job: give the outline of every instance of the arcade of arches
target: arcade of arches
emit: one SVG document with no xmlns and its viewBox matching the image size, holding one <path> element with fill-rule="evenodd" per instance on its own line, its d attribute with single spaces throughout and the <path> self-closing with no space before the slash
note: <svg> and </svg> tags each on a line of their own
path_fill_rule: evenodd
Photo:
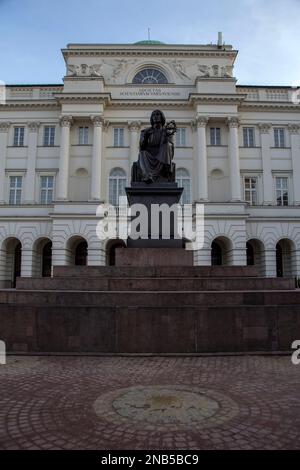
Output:
<svg viewBox="0 0 300 470">
<path fill-rule="evenodd" d="M 272 256 L 272 276 L 283 277 L 296 277 L 297 270 L 296 261 L 296 247 L 294 242 L 286 237 L 277 242 L 275 250 L 266 250 L 264 244 L 259 239 L 249 239 L 246 244 L 246 261 L 247 265 L 255 265 L 258 269 L 259 276 L 268 276 L 268 266 L 270 266 L 270 251 Z M 21 241 L 17 238 L 9 238 L 2 243 L 2 247 L 0 251 L 0 275 L 1 287 L 15 287 L 17 277 L 22 276 L 28 276 L 24 263 L 28 250 L 23 250 Z M 34 243 L 31 253 L 31 277 L 50 277 L 52 274 L 52 242 L 49 238 L 41 238 Z M 232 241 L 228 238 L 224 236 L 219 236 L 212 241 L 210 251 L 210 259 L 211 265 L 232 265 L 236 264 L 233 257 L 234 249 Z M 80 236 L 74 236 L 69 239 L 66 244 L 66 265 L 89 265 L 88 254 L 89 249 L 87 240 Z M 125 243 L 121 240 L 115 239 L 108 242 L 106 246 L 106 265 L 115 265 L 115 252 L 116 248 L 125 247 Z"/>
</svg>

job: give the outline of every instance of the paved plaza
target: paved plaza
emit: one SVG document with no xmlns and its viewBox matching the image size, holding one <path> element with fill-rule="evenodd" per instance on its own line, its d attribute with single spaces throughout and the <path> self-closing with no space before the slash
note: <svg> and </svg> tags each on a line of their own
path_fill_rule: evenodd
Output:
<svg viewBox="0 0 300 470">
<path fill-rule="evenodd" d="M 115 357 L 9 356 L 6 365 L 0 365 L 0 449 L 144 449 L 148 450 L 249 449 L 300 449 L 300 366 L 292 365 L 290 356 L 130 357 Z"/>
</svg>

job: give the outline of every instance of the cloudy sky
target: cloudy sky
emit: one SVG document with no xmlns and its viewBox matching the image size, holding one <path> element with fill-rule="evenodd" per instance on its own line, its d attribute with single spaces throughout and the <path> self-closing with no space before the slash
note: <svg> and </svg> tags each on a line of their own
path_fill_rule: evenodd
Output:
<svg viewBox="0 0 300 470">
<path fill-rule="evenodd" d="M 224 41 L 239 50 L 235 71 L 239 84 L 288 85 L 300 85 L 300 0 L 111 0 L 0 0 L 0 79 L 8 83 L 60 83 L 64 74 L 64 63 L 59 50 L 69 43 L 130 43 L 146 39 L 148 27 L 151 27 L 151 38 L 172 44 L 201 44 L 216 43 L 218 31 L 222 31 Z"/>
</svg>

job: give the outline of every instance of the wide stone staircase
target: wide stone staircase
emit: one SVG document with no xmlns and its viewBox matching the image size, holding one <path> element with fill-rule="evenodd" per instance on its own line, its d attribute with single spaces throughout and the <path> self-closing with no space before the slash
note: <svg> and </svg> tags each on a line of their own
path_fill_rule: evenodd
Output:
<svg viewBox="0 0 300 470">
<path fill-rule="evenodd" d="M 54 268 L 53 278 L 18 278 L 16 289 L 0 289 L 0 339 L 6 341 L 8 352 L 111 353 L 188 353 L 271 351 L 290 351 L 292 341 L 300 338 L 300 290 L 295 289 L 293 278 L 260 278 L 255 267 L 227 266 L 198 267 L 194 266 L 111 266 L 104 267 L 64 266 Z"/>
</svg>

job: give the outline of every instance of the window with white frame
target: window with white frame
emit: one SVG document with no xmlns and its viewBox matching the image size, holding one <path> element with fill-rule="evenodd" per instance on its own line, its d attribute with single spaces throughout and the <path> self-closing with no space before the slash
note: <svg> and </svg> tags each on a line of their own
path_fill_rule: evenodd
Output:
<svg viewBox="0 0 300 470">
<path fill-rule="evenodd" d="M 46 146 L 54 146 L 55 142 L 55 126 L 45 126 L 44 129 L 44 134 L 43 145 Z"/>
<path fill-rule="evenodd" d="M 13 205 L 17 205 L 21 204 L 22 188 L 22 176 L 10 176 L 9 181 L 10 185 L 9 200 L 9 204 Z"/>
<path fill-rule="evenodd" d="M 244 177 L 244 198 L 247 203 L 251 205 L 257 205 L 258 201 L 257 192 L 257 177 Z"/>
<path fill-rule="evenodd" d="M 116 147 L 123 147 L 124 145 L 124 128 L 114 128 L 113 133 L 113 146 Z"/>
<path fill-rule="evenodd" d="M 189 173 L 186 169 L 182 168 L 179 168 L 176 172 L 176 181 L 178 185 L 178 186 L 183 188 L 183 191 L 182 196 L 180 202 L 182 204 L 190 204 L 191 202 L 191 179 Z"/>
<path fill-rule="evenodd" d="M 87 126 L 83 127 L 79 127 L 79 145 L 88 145 L 89 137 L 89 127 L 85 127 Z"/>
<path fill-rule="evenodd" d="M 54 176 L 41 176 L 40 183 L 41 181 L 41 191 L 40 198 L 41 204 L 50 204 L 53 202 L 54 186 Z"/>
<path fill-rule="evenodd" d="M 210 145 L 216 146 L 221 145 L 221 129 L 218 127 L 211 127 L 210 130 Z"/>
<path fill-rule="evenodd" d="M 244 147 L 253 147 L 255 146 L 254 141 L 254 128 L 252 127 L 244 127 L 243 130 L 243 143 Z"/>
<path fill-rule="evenodd" d="M 109 203 L 115 206 L 119 206 L 119 197 L 122 196 L 126 196 L 125 189 L 127 182 L 126 174 L 124 170 L 120 168 L 115 168 L 110 172 L 109 179 Z"/>
<path fill-rule="evenodd" d="M 287 206 L 289 202 L 288 193 L 288 177 L 276 177 L 275 182 L 276 180 L 276 197 L 277 205 L 280 206 Z"/>
<path fill-rule="evenodd" d="M 275 147 L 280 148 L 286 147 L 285 146 L 285 135 L 284 128 L 274 128 L 274 143 Z"/>
<path fill-rule="evenodd" d="M 185 147 L 186 145 L 186 128 L 177 128 L 176 137 L 176 147 Z"/>
<path fill-rule="evenodd" d="M 14 141 L 13 145 L 16 146 L 21 147 L 19 146 L 24 146 L 24 142 L 25 128 L 23 127 L 15 127 L 14 130 Z"/>
</svg>

